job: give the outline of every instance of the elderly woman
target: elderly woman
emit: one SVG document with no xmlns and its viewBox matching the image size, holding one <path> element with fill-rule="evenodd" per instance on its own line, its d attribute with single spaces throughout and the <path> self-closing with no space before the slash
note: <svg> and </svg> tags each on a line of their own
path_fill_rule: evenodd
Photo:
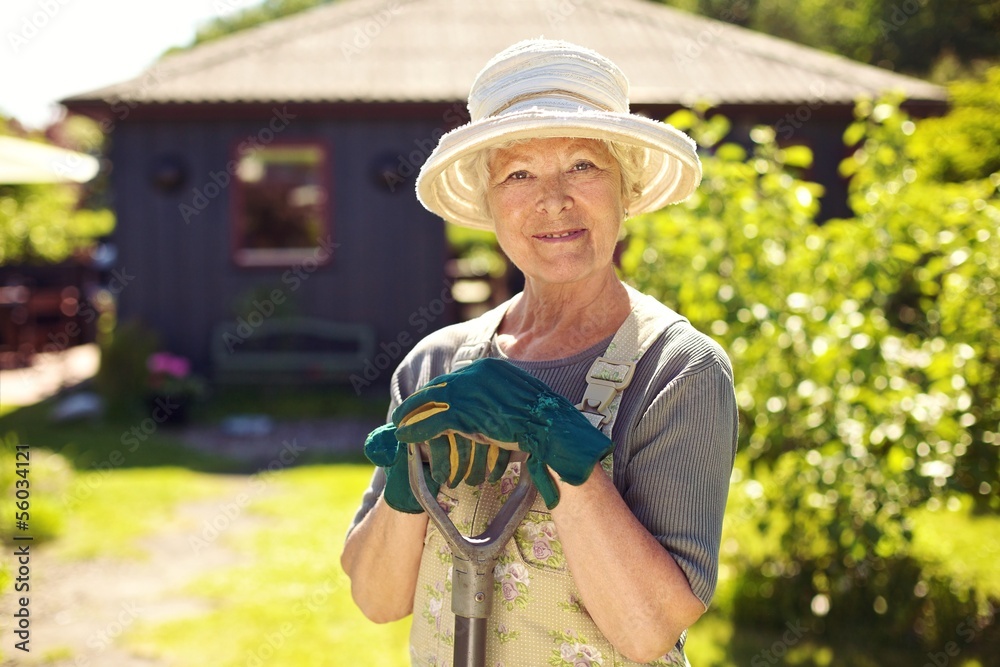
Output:
<svg viewBox="0 0 1000 667">
<path fill-rule="evenodd" d="M 485 316 L 429 334 L 400 364 L 391 383 L 391 422 L 369 436 L 365 452 L 379 465 L 348 535 L 342 559 L 356 603 L 373 622 L 393 621 L 412 613 L 411 654 L 414 665 L 450 664 L 453 642 L 448 548 L 411 493 L 406 470 L 405 442 L 430 442 L 429 481 L 456 527 L 475 535 L 497 512 L 524 468 L 540 492 L 494 569 L 496 583 L 487 644 L 488 665 L 687 664 L 683 648 L 687 628 L 708 608 L 716 584 L 720 533 L 738 433 L 731 365 L 722 349 L 669 308 L 621 283 L 612 261 L 626 217 L 685 199 L 699 183 L 701 171 L 692 141 L 674 128 L 629 113 L 627 79 L 613 63 L 593 51 L 563 42 L 531 39 L 500 52 L 479 74 L 469 95 L 471 122 L 445 135 L 422 169 L 416 188 L 422 204 L 451 223 L 495 231 L 500 247 L 525 276 L 525 290 Z M 497 444 L 529 453 L 523 465 Z"/>
</svg>

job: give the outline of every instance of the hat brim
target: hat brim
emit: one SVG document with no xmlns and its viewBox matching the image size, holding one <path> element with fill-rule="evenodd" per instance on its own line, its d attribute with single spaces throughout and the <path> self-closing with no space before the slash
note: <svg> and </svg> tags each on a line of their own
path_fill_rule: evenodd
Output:
<svg viewBox="0 0 1000 667">
<path fill-rule="evenodd" d="M 683 200 L 695 191 L 701 179 L 701 166 L 693 140 L 672 126 L 633 114 L 582 110 L 571 112 L 533 109 L 470 122 L 445 134 L 422 168 L 416 183 L 417 198 L 426 208 L 454 224 L 471 228 L 494 231 L 493 222 L 481 209 L 473 183 L 463 174 L 462 161 L 482 150 L 518 139 L 566 137 L 606 140 L 640 147 L 645 154 L 645 164 L 640 181 L 643 190 L 629 206 L 630 215 L 652 211 Z"/>
</svg>

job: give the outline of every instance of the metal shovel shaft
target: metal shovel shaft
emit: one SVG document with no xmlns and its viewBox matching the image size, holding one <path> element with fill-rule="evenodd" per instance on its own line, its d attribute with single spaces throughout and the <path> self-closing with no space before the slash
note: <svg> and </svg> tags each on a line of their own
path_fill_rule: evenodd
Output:
<svg viewBox="0 0 1000 667">
<path fill-rule="evenodd" d="M 486 643 L 487 635 L 486 618 L 467 618 L 456 614 L 455 621 L 455 640 L 453 658 L 454 667 L 485 667 Z"/>
</svg>

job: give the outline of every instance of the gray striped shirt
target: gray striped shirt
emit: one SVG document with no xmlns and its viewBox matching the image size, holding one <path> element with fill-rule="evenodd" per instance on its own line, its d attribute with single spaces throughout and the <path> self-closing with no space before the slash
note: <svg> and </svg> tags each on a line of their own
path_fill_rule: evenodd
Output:
<svg viewBox="0 0 1000 667">
<path fill-rule="evenodd" d="M 670 552 L 687 577 L 694 594 L 708 607 L 716 587 L 722 523 L 737 441 L 737 413 L 731 364 L 720 346 L 682 319 L 666 328 L 640 361 L 631 383 L 624 393 L 613 431 L 614 484 L 638 520 Z M 475 320 L 443 328 L 420 341 L 401 363 L 392 377 L 390 413 L 401 401 L 435 377 L 448 371 L 457 348 L 481 331 Z M 596 357 L 602 355 L 611 341 L 611 337 L 591 348 L 566 358 L 548 361 L 524 361 L 506 358 L 494 342 L 490 356 L 503 358 L 536 377 L 575 404 L 585 393 L 587 373 Z M 378 468 L 352 525 L 356 525 L 373 506 L 384 485 L 384 474 Z"/>
</svg>

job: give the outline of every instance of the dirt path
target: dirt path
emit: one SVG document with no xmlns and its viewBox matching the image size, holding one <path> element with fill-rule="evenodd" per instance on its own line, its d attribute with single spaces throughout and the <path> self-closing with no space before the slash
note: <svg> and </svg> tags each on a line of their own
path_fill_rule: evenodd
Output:
<svg viewBox="0 0 1000 667">
<path fill-rule="evenodd" d="M 31 551 L 30 632 L 30 654 L 13 649 L 14 638 L 9 622 L 17 604 L 12 589 L 0 596 L 0 607 L 3 611 L 3 667 L 45 665 L 49 667 L 167 667 L 167 663 L 148 655 L 140 655 L 123 646 L 121 638 L 135 622 L 155 623 L 208 610 L 207 603 L 182 592 L 189 581 L 215 569 L 239 565 L 243 558 L 225 545 L 227 539 L 216 539 L 196 553 L 187 540 L 204 521 L 218 513 L 218 500 L 229 498 L 246 484 L 245 477 L 222 478 L 217 496 L 179 505 L 171 521 L 153 535 L 138 542 L 148 557 L 127 559 L 103 558 L 80 561 L 61 558 L 54 547 L 40 547 Z M 244 512 L 227 528 L 227 536 L 255 530 L 262 521 Z"/>
</svg>

